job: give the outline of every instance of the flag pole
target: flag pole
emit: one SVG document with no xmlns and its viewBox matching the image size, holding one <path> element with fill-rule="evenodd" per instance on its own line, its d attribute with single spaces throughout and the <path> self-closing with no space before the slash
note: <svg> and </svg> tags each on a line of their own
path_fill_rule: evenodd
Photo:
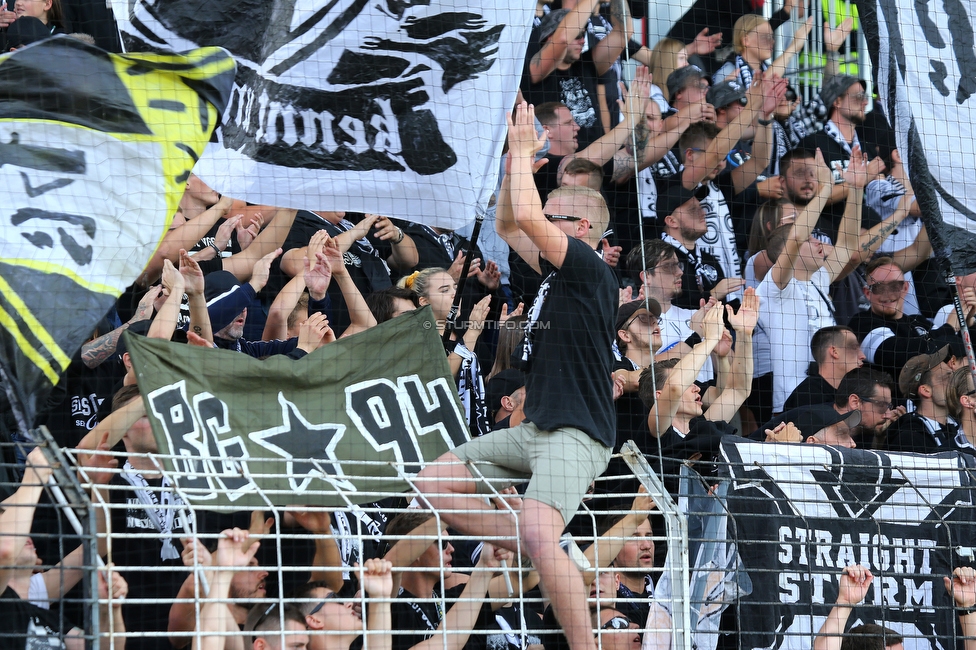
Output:
<svg viewBox="0 0 976 650">
<path fill-rule="evenodd" d="M 953 306 L 960 324 L 960 335 L 963 341 L 969 364 L 970 372 L 973 377 L 974 383 L 976 383 L 976 355 L 974 355 L 974 350 L 965 313 L 959 292 L 955 274 L 952 271 L 950 262 L 947 259 L 943 261 L 943 270 L 945 281 L 952 289 Z"/>
<path fill-rule="evenodd" d="M 451 352 L 456 344 L 451 339 L 452 333 L 457 332 L 459 338 L 464 334 L 466 327 L 458 324 L 458 319 L 463 292 L 466 284 L 475 247 L 479 237 L 484 218 L 484 212 L 479 208 L 475 217 L 475 222 L 472 233 L 469 239 L 469 244 L 464 254 L 464 259 L 453 302 L 445 326 L 442 343 L 446 351 Z"/>
</svg>

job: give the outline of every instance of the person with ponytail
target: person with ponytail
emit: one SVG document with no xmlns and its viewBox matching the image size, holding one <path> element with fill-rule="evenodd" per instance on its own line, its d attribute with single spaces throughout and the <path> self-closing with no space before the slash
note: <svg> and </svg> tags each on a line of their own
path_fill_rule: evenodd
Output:
<svg viewBox="0 0 976 650">
<path fill-rule="evenodd" d="M 472 307 L 462 339 L 456 343 L 448 354 L 448 360 L 452 375 L 457 379 L 459 395 L 472 436 L 477 437 L 491 430 L 487 412 L 484 384 L 478 359 L 473 351 L 481 334 L 490 306 L 490 296 L 486 296 Z M 401 279 L 398 285 L 415 293 L 420 307 L 430 305 L 436 322 L 438 334 L 443 337 L 457 288 L 452 276 L 444 268 L 428 268 L 411 274 Z"/>
</svg>

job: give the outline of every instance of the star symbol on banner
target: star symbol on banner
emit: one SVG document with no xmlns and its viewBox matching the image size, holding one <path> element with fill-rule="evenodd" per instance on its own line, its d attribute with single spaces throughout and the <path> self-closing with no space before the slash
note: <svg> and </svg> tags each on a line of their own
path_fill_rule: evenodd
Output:
<svg viewBox="0 0 976 650">
<path fill-rule="evenodd" d="M 248 437 L 255 443 L 281 457 L 287 459 L 286 468 L 290 488 L 297 493 L 305 492 L 316 477 L 325 480 L 337 488 L 355 491 L 355 486 L 346 479 L 339 460 L 335 453 L 335 449 L 345 430 L 345 425 L 333 423 L 311 424 L 301 413 L 298 407 L 284 397 L 283 392 L 278 392 L 278 400 L 282 408 L 282 425 L 249 433 Z M 325 447 L 319 447 L 317 441 L 326 441 Z"/>
</svg>

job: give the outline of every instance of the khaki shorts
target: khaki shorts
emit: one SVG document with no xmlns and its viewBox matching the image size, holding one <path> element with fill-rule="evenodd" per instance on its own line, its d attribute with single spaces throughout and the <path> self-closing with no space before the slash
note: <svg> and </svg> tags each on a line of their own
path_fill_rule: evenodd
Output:
<svg viewBox="0 0 976 650">
<path fill-rule="evenodd" d="M 478 464 L 472 469 L 476 476 L 480 471 L 497 490 L 529 479 L 529 484 L 524 496 L 546 504 L 560 511 L 566 524 L 572 519 L 591 482 L 604 472 L 608 464 L 612 450 L 577 428 L 566 427 L 550 431 L 542 431 L 528 421 L 515 427 L 489 433 L 451 451 L 462 460 Z M 478 493 L 492 493 L 484 481 L 478 483 Z"/>
</svg>

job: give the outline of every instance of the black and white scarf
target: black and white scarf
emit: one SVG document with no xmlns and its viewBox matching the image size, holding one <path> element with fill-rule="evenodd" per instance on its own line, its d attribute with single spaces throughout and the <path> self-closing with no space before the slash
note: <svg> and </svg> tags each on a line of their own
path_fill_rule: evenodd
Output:
<svg viewBox="0 0 976 650">
<path fill-rule="evenodd" d="M 160 555 L 162 560 L 175 560 L 180 558 L 180 554 L 173 543 L 173 530 L 177 508 L 184 505 L 179 496 L 172 490 L 172 486 L 167 477 L 163 476 L 159 493 L 151 489 L 146 479 L 127 460 L 120 476 L 135 489 L 134 493 L 145 508 L 145 511 L 156 529 L 161 534 L 160 541 L 162 545 Z"/>
</svg>

